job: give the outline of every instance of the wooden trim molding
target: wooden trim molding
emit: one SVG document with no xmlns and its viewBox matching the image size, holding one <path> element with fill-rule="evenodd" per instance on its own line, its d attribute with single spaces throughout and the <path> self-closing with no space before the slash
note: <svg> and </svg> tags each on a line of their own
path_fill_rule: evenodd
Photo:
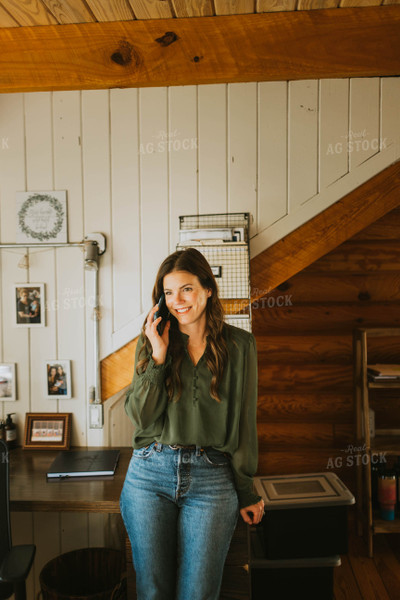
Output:
<svg viewBox="0 0 400 600">
<path fill-rule="evenodd" d="M 102 400 L 104 401 L 116 394 L 131 382 L 133 374 L 135 354 L 138 337 L 129 342 L 117 351 L 106 357 L 101 362 L 101 390 Z"/>
<path fill-rule="evenodd" d="M 359 232 L 379 219 L 392 210 L 400 206 L 400 161 L 385 169 L 291 233 L 264 251 L 254 257 L 251 261 L 251 272 L 252 290 L 272 290 Z M 253 301 L 263 296 L 262 292 L 252 297 Z"/>
<path fill-rule="evenodd" d="M 394 76 L 400 75 L 400 5 L 319 10 L 172 19 L 157 19 L 27 27 L 0 28 L 0 49 L 1 53 L 0 92 L 16 92 L 127 87 L 165 86 L 230 82 L 261 81 L 353 77 Z"/>
</svg>

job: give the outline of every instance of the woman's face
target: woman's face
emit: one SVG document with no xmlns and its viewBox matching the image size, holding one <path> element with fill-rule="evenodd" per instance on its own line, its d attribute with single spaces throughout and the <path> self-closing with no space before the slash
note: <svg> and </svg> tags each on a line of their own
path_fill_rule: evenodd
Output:
<svg viewBox="0 0 400 600">
<path fill-rule="evenodd" d="M 60 365 L 57 369 L 57 372 L 59 375 L 63 375 L 63 369 Z"/>
<path fill-rule="evenodd" d="M 51 367 L 49 375 L 51 376 L 49 377 L 53 377 L 55 376 L 57 371 L 55 367 Z"/>
<path fill-rule="evenodd" d="M 177 319 L 180 329 L 184 330 L 189 325 L 196 323 L 203 323 L 206 325 L 205 318 L 205 314 L 207 302 L 212 293 L 211 289 L 203 288 L 197 276 L 185 271 L 176 271 L 164 276 L 163 285 L 167 306 L 171 314 Z"/>
</svg>

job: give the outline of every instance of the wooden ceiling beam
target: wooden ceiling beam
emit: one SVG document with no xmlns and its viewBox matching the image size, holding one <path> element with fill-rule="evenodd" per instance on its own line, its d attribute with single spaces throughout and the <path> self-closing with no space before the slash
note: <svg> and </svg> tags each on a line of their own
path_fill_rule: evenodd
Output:
<svg viewBox="0 0 400 600">
<path fill-rule="evenodd" d="M 400 75 L 400 6 L 381 6 L 360 9 L 356 8 L 172 19 L 159 19 L 10 28 L 0 28 L 0 49 L 1 55 L 0 92 L 9 92 L 183 85 L 229 82 L 287 80 L 322 78 L 391 76 Z"/>
</svg>

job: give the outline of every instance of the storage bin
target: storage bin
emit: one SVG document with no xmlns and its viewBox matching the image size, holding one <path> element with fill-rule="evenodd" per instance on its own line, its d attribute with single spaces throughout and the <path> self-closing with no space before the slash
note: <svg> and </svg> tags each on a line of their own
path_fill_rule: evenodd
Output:
<svg viewBox="0 0 400 600">
<path fill-rule="evenodd" d="M 335 473 L 325 472 L 297 475 L 287 475 L 255 478 L 255 486 L 258 493 L 263 497 L 265 504 L 265 514 L 260 526 L 265 545 L 266 559 L 281 559 L 327 557 L 347 553 L 348 547 L 348 506 L 354 504 L 355 498 Z"/>
<path fill-rule="evenodd" d="M 268 560 L 265 556 L 265 550 L 256 530 L 249 528 L 249 563 L 251 594 L 251 600 L 332 600 L 334 592 L 334 568 L 340 565 L 341 561 L 339 556 L 317 558 L 289 559 L 281 560 Z"/>
</svg>

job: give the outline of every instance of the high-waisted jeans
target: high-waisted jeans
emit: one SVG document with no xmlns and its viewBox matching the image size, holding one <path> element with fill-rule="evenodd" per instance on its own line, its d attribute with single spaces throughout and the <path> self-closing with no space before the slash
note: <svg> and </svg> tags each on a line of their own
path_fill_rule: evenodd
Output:
<svg viewBox="0 0 400 600">
<path fill-rule="evenodd" d="M 222 453 L 209 448 L 201 450 L 174 449 L 167 445 L 153 443 L 148 447 L 134 450 L 127 473 L 120 500 L 121 513 L 130 539 L 136 576 L 137 600 L 218 600 L 224 564 L 239 512 L 237 495 L 234 484 L 229 458 Z"/>
</svg>

